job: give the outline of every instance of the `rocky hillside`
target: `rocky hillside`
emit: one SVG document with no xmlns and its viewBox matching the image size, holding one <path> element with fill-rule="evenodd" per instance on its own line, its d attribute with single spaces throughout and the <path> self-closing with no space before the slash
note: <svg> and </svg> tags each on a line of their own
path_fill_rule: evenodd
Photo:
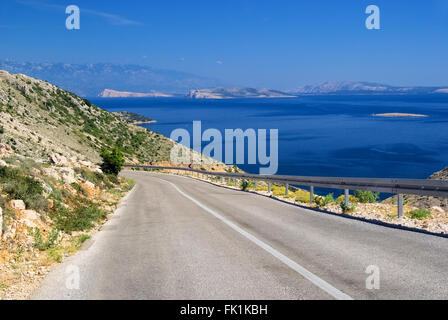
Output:
<svg viewBox="0 0 448 320">
<path fill-rule="evenodd" d="M 157 133 L 132 124 L 117 115 L 112 114 L 93 105 L 88 101 L 46 82 L 23 75 L 0 71 L 0 153 L 4 153 L 11 149 L 16 153 L 44 161 L 50 160 L 50 154 L 57 154 L 65 157 L 73 162 L 80 161 L 98 162 L 100 158 L 99 153 L 102 147 L 118 146 L 124 153 L 127 161 L 136 163 L 169 161 L 171 149 L 175 145 L 173 141 Z M 208 158 L 204 161 L 215 162 Z"/>
<path fill-rule="evenodd" d="M 421 208 L 430 209 L 442 212 L 443 211 L 448 211 L 448 198 L 442 198 L 429 196 L 409 195 L 405 195 L 404 199 L 407 204 Z M 428 179 L 441 180 L 448 180 L 448 167 L 431 175 Z M 388 204 L 397 203 L 397 197 L 395 196 L 390 198 L 383 201 L 384 203 Z"/>
</svg>

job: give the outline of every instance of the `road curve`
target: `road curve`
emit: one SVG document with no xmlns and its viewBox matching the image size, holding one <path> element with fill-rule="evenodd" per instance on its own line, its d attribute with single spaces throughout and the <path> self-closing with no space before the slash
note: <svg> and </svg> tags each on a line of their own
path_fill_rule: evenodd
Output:
<svg viewBox="0 0 448 320">
<path fill-rule="evenodd" d="M 113 216 L 79 253 L 57 266 L 33 295 L 32 299 L 351 299 L 448 299 L 448 239 L 434 236 L 380 226 L 359 221 L 307 210 L 258 195 L 229 189 L 185 177 L 154 173 L 125 171 L 123 175 L 136 179 L 136 187 Z M 379 289 L 366 289 L 367 270 L 370 265 L 379 271 Z M 71 286 L 74 272 L 79 278 L 79 288 Z"/>
</svg>

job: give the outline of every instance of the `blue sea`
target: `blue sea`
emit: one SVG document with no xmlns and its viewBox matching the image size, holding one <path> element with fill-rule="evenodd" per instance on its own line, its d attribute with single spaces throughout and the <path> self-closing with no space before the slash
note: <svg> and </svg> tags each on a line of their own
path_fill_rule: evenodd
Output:
<svg viewBox="0 0 448 320">
<path fill-rule="evenodd" d="M 129 111 L 146 116 L 158 122 L 143 126 L 167 136 L 175 129 L 182 128 L 192 131 L 193 120 L 201 120 L 203 129 L 214 128 L 221 130 L 224 136 L 224 129 L 248 128 L 279 129 L 279 174 L 319 176 L 425 178 L 448 165 L 448 95 L 359 96 L 308 96 L 295 99 L 250 99 L 228 100 L 197 100 L 177 98 L 159 99 L 150 98 L 140 99 L 130 98 L 104 99 L 92 99 L 93 103 L 109 111 Z M 371 114 L 397 112 L 429 115 L 425 118 L 391 118 L 375 117 Z M 258 173 L 258 167 L 253 165 L 239 165 L 248 172 Z"/>
</svg>

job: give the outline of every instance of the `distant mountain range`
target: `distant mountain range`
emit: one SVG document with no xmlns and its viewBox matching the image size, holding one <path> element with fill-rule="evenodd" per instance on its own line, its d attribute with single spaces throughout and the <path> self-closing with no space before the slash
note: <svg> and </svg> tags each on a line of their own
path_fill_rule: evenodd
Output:
<svg viewBox="0 0 448 320">
<path fill-rule="evenodd" d="M 288 92 L 294 95 L 314 95 L 337 94 L 413 94 L 436 93 L 448 93 L 448 88 L 440 87 L 399 87 L 382 84 L 366 82 L 353 82 L 344 81 L 340 82 L 325 82 L 313 85 L 304 86 Z"/>
<path fill-rule="evenodd" d="M 216 88 L 205 89 L 199 90 L 191 90 L 187 96 L 187 97 L 195 99 L 222 99 L 245 98 L 285 98 L 296 97 L 293 95 L 289 94 L 279 91 L 268 89 L 243 88 L 237 87 L 218 87 Z"/>
<path fill-rule="evenodd" d="M 17 62 L 9 60 L 0 60 L 0 70 L 5 70 L 12 73 L 20 73 L 36 78 L 43 79 L 64 89 L 85 97 L 95 97 L 99 95 L 106 89 L 111 89 L 128 92 L 149 92 L 153 90 L 172 93 L 184 94 L 190 90 L 196 88 L 205 88 L 223 85 L 223 83 L 217 80 L 198 76 L 191 74 L 177 71 L 156 69 L 147 66 L 131 65 L 107 64 L 78 64 Z"/>
<path fill-rule="evenodd" d="M 368 82 L 326 82 L 302 87 L 286 92 L 269 89 L 260 89 L 241 87 L 224 87 L 225 83 L 221 81 L 178 71 L 157 69 L 146 66 L 134 65 L 106 64 L 77 64 L 17 62 L 9 60 L 0 60 L 0 70 L 5 70 L 12 73 L 19 73 L 45 80 L 73 93 L 85 97 L 160 97 L 183 96 L 196 99 L 266 98 L 284 98 L 304 95 L 353 94 L 367 95 L 378 94 L 418 94 L 433 93 L 448 94 L 448 87 L 400 87 Z"/>
</svg>

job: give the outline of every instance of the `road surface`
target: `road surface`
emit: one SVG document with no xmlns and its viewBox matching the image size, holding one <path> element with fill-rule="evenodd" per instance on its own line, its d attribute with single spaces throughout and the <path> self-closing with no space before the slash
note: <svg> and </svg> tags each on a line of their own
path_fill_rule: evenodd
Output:
<svg viewBox="0 0 448 320">
<path fill-rule="evenodd" d="M 448 239 L 404 230 L 394 229 L 327 214 L 311 211 L 258 195 L 225 188 L 185 177 L 155 173 L 124 171 L 124 175 L 135 179 L 137 184 L 117 212 L 80 252 L 55 268 L 31 298 L 38 299 L 448 299 Z"/>
</svg>

